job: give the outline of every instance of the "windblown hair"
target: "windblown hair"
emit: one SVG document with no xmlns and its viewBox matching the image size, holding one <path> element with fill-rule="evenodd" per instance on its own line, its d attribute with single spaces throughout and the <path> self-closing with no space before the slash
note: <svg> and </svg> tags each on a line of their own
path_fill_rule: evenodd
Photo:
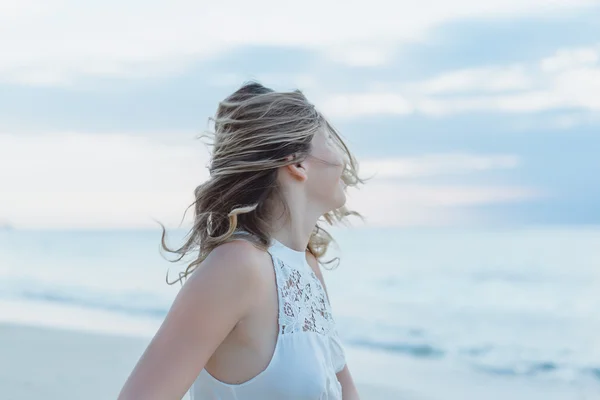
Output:
<svg viewBox="0 0 600 400">
<path fill-rule="evenodd" d="M 358 163 L 334 128 L 300 90 L 288 92 L 278 92 L 255 82 L 245 84 L 219 104 L 215 117 L 210 119 L 214 124 L 214 132 L 203 133 L 199 138 L 206 137 L 211 138 L 213 147 L 209 168 L 210 178 L 194 190 L 195 200 L 190 206 L 195 210 L 193 226 L 185 236 L 184 244 L 176 249 L 169 248 L 165 242 L 166 228 L 159 222 L 162 229 L 161 246 L 165 251 L 180 255 L 173 262 L 178 262 L 190 253 L 195 257 L 179 275 L 179 279 L 169 283 L 167 272 L 167 283 L 172 284 L 185 278 L 219 245 L 239 237 L 239 229 L 252 234 L 244 236 L 258 247 L 267 250 L 270 238 L 273 204 L 280 202 L 285 213 L 289 218 L 289 208 L 281 194 L 277 179 L 278 167 L 302 162 L 310 152 L 312 138 L 319 129 L 326 129 L 343 156 L 344 164 L 342 179 L 348 188 L 366 182 L 358 176 Z M 330 264 L 338 258 L 324 262 L 321 258 L 334 238 L 322 227 L 323 222 L 329 225 L 344 223 L 350 214 L 364 219 L 362 215 L 343 206 L 325 214 L 317 221 L 310 238 L 307 248 L 321 264 Z"/>
</svg>

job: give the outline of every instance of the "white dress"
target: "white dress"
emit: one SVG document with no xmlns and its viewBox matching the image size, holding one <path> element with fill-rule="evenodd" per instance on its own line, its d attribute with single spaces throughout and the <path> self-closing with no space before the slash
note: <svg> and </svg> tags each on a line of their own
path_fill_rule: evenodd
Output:
<svg viewBox="0 0 600 400">
<path fill-rule="evenodd" d="M 337 333 L 330 306 L 321 283 L 306 260 L 306 253 L 289 248 L 273 238 L 268 251 L 272 259 L 276 277 L 279 305 L 278 320 L 279 328 L 274 353 L 268 366 L 254 378 L 240 384 L 229 384 L 218 380 L 203 369 L 190 389 L 191 400 L 342 400 L 342 388 L 335 374 L 345 367 L 345 353 Z"/>
</svg>

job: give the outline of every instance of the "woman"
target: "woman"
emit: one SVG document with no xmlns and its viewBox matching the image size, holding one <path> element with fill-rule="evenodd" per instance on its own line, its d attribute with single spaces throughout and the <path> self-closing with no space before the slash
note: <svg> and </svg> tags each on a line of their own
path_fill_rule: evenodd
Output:
<svg viewBox="0 0 600 400">
<path fill-rule="evenodd" d="M 163 249 L 180 255 L 176 262 L 194 251 L 195 257 L 180 278 L 186 278 L 163 323 L 135 367 L 121 391 L 119 400 L 181 399 L 189 388 L 192 400 L 233 400 L 308 399 L 351 400 L 359 399 L 336 329 L 319 264 L 332 238 L 320 225 L 325 222 L 331 225 L 345 220 L 348 215 L 360 215 L 345 208 L 345 188 L 365 182 L 357 176 L 357 163 L 338 134 L 300 91 L 276 92 L 257 83 L 248 83 L 220 103 L 214 122 L 215 130 L 209 180 L 195 190 L 195 223 L 181 248 L 172 250 L 166 247 L 164 226 L 162 236 Z"/>
</svg>

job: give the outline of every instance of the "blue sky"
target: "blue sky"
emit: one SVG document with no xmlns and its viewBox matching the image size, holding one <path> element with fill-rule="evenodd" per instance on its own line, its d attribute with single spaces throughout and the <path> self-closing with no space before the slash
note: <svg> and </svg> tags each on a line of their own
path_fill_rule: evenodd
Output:
<svg viewBox="0 0 600 400">
<path fill-rule="evenodd" d="M 270 1 L 201 5 L 191 1 L 135 2 L 14 1 L 0 0 L 0 220 L 28 228 L 113 227 L 124 228 L 153 226 L 152 217 L 177 225 L 194 189 L 206 176 L 207 150 L 193 137 L 205 128 L 219 101 L 246 80 L 256 79 L 277 89 L 300 88 L 334 122 L 360 160 L 365 174 L 378 174 L 367 186 L 349 195 L 349 205 L 366 215 L 371 225 L 418 226 L 600 224 L 600 27 L 600 1 L 462 1 L 398 2 L 385 1 L 351 2 L 341 9 L 338 2 L 308 2 L 291 7 Z"/>
</svg>

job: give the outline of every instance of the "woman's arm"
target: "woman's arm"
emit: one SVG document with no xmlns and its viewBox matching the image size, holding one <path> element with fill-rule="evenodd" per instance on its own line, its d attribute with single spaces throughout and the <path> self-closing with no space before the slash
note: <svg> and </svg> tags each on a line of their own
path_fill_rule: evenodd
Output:
<svg viewBox="0 0 600 400">
<path fill-rule="evenodd" d="M 245 316 L 251 307 L 260 287 L 260 259 L 258 250 L 250 243 L 243 241 L 235 241 L 216 247 L 201 264 L 199 268 L 190 275 L 178 293 L 165 319 L 128 378 L 121 391 L 118 400 L 180 400 L 188 390 L 213 353 L 241 318 Z"/>
<path fill-rule="evenodd" d="M 348 367 L 346 364 L 341 371 L 337 373 L 337 377 L 342 387 L 343 400 L 360 400 L 360 397 Z"/>
</svg>

